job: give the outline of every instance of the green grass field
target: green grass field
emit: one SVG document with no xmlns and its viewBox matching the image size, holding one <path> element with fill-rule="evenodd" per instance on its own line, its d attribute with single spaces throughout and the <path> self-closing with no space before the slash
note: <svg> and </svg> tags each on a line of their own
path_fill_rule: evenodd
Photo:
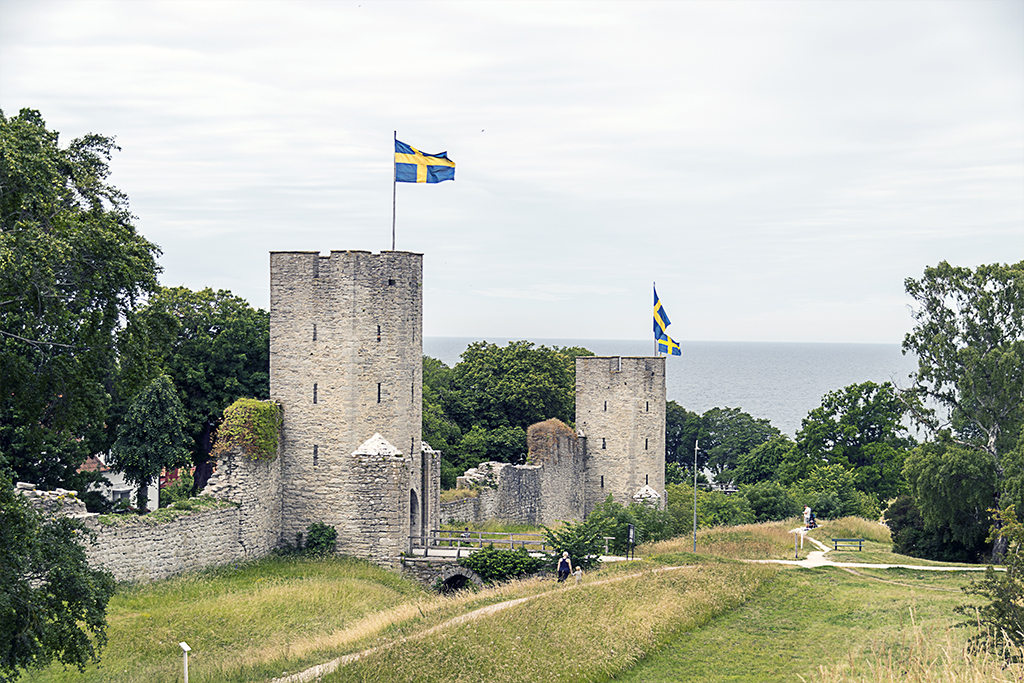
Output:
<svg viewBox="0 0 1024 683">
<path fill-rule="evenodd" d="M 321 560 L 271 558 L 139 586 L 120 586 L 109 607 L 109 643 L 99 664 L 81 672 L 54 667 L 28 674 L 24 681 L 113 681 L 158 683 L 182 681 L 181 640 L 191 644 L 190 682 L 265 681 L 352 653 L 366 654 L 325 677 L 323 681 L 817 681 L 1024 681 L 1021 668 L 1003 669 L 997 661 L 963 655 L 969 629 L 954 629 L 953 606 L 966 602 L 960 588 L 970 580 L 968 572 L 828 567 L 812 569 L 742 562 L 746 559 L 792 559 L 791 522 L 701 531 L 695 555 L 692 536 L 640 547 L 641 560 L 610 564 L 585 576 L 580 587 L 535 579 L 443 598 L 368 563 L 344 558 Z M 923 562 L 891 554 L 876 526 L 862 520 L 843 520 L 816 533 L 823 542 L 847 525 L 842 536 L 869 538 L 868 549 L 827 555 L 908 565 Z M 485 615 L 476 610 L 508 607 Z"/>
</svg>

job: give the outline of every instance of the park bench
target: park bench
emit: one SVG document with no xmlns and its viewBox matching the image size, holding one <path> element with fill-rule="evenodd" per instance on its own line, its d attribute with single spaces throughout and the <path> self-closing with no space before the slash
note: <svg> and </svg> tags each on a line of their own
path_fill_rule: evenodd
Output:
<svg viewBox="0 0 1024 683">
<path fill-rule="evenodd" d="M 863 550 L 864 539 L 860 538 L 832 538 L 834 545 L 834 549 L 837 550 L 841 546 L 857 546 L 859 550 Z"/>
</svg>

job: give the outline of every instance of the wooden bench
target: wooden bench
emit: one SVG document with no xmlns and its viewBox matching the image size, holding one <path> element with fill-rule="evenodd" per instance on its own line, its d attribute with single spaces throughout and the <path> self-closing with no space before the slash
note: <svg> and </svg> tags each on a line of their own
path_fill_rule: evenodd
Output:
<svg viewBox="0 0 1024 683">
<path fill-rule="evenodd" d="M 832 538 L 834 545 L 834 550 L 838 550 L 839 546 L 849 546 L 851 547 L 855 545 L 858 547 L 858 550 L 863 550 L 864 539 L 858 538 Z"/>
</svg>

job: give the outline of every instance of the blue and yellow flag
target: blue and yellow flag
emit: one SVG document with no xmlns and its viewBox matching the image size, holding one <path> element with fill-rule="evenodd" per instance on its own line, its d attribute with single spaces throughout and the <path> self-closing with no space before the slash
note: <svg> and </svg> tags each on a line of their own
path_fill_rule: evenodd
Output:
<svg viewBox="0 0 1024 683">
<path fill-rule="evenodd" d="M 682 356 L 680 346 L 668 336 L 666 335 L 657 340 L 658 352 L 678 356 Z"/>
<path fill-rule="evenodd" d="M 655 288 L 654 291 L 654 322 L 653 327 L 655 339 L 657 340 L 667 336 L 667 328 L 671 323 L 664 308 L 661 303 Z"/>
<path fill-rule="evenodd" d="M 436 154 L 426 154 L 396 139 L 395 144 L 395 182 L 430 183 L 437 183 L 448 180 L 454 180 L 455 174 L 455 163 L 447 158 L 447 152 Z"/>
<path fill-rule="evenodd" d="M 657 342 L 657 352 L 678 356 L 682 356 L 680 346 L 667 333 L 667 327 L 672 323 L 660 301 L 655 288 L 654 291 L 654 301 L 653 324 L 654 335 Z"/>
</svg>

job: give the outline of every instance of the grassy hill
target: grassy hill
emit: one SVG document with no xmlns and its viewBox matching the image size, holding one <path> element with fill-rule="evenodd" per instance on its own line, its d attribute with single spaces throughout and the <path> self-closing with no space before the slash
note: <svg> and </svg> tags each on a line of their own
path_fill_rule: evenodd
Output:
<svg viewBox="0 0 1024 683">
<path fill-rule="evenodd" d="M 642 548 L 643 560 L 611 564 L 586 576 L 580 587 L 532 580 L 444 598 L 365 562 L 344 558 L 321 560 L 274 558 L 187 575 L 149 585 L 120 587 L 109 608 L 109 641 L 100 664 L 82 673 L 57 666 L 26 676 L 25 681 L 113 681 L 157 683 L 182 680 L 179 640 L 190 643 L 190 682 L 268 681 L 353 652 L 364 655 L 325 677 L 323 681 L 680 681 L 745 681 L 950 680 L 963 681 L 1020 680 L 1021 670 L 1003 671 L 996 662 L 963 657 L 966 629 L 953 629 L 953 606 L 966 601 L 959 588 L 971 579 L 967 572 L 884 569 L 798 568 L 741 561 L 745 559 L 793 559 L 793 540 L 785 523 L 703 530 L 694 555 L 692 537 Z M 916 560 L 891 555 L 883 531 L 865 521 L 845 520 L 818 532 L 821 538 L 856 535 L 870 540 L 865 552 L 828 553 L 838 559 L 915 564 Z"/>
</svg>

